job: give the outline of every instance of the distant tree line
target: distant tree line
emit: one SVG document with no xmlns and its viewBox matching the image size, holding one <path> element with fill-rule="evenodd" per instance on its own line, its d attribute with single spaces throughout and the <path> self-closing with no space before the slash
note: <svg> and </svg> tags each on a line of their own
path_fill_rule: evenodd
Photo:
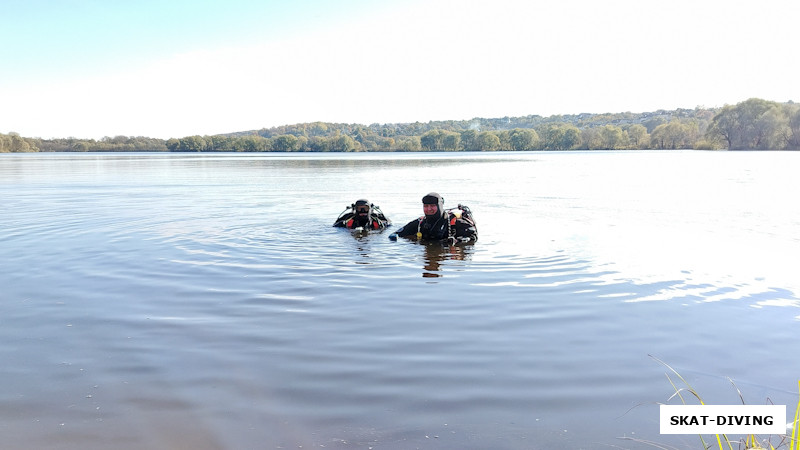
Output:
<svg viewBox="0 0 800 450">
<path fill-rule="evenodd" d="M 754 98 L 732 106 L 726 106 L 713 118 L 708 134 L 710 144 L 721 144 L 721 147 L 733 150 L 800 149 L 800 105 L 792 103 L 781 104 Z"/>
<path fill-rule="evenodd" d="M 36 152 L 40 151 L 39 147 L 36 144 L 36 140 L 22 137 L 18 134 L 12 132 L 7 135 L 3 134 L 0 134 L 0 153 L 4 153 L 17 152 L 21 153 L 26 152 Z"/>
<path fill-rule="evenodd" d="M 464 121 L 433 121 L 426 123 L 368 125 L 315 122 L 213 136 L 192 136 L 162 140 L 143 137 L 107 137 L 97 141 L 72 138 L 47 140 L 23 138 L 16 134 L 0 135 L 0 152 L 45 151 L 106 151 L 235 152 L 333 152 L 392 151 L 405 152 L 432 151 L 502 151 L 581 150 L 668 149 L 800 150 L 800 104 L 774 102 L 753 98 L 737 104 L 713 109 L 701 108 L 639 113 L 558 115 L 549 117 L 531 116 L 488 119 L 477 118 Z"/>
<path fill-rule="evenodd" d="M 63 138 L 56 139 L 22 138 L 15 132 L 8 135 L 0 134 L 0 153 L 7 152 L 140 152 L 167 151 L 166 142 L 161 139 L 142 137 L 129 137 L 123 136 L 105 137 L 98 141 L 93 139 Z"/>
</svg>

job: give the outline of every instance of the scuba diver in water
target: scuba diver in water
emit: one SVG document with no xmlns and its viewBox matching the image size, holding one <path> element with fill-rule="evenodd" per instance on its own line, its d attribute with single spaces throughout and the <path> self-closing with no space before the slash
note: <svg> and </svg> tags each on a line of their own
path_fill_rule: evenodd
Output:
<svg viewBox="0 0 800 450">
<path fill-rule="evenodd" d="M 335 227 L 342 227 L 350 229 L 377 230 L 381 230 L 391 225 L 391 222 L 383 213 L 378 206 L 374 205 L 365 199 L 361 199 L 353 203 L 340 214 L 333 225 Z"/>
<path fill-rule="evenodd" d="M 415 237 L 419 240 L 459 242 L 465 242 L 476 241 L 478 236 L 476 223 L 469 208 L 459 204 L 457 208 L 445 210 L 443 197 L 433 191 L 422 198 L 424 216 L 413 220 L 388 237 L 392 240 L 396 240 L 398 236 L 403 237 Z"/>
</svg>

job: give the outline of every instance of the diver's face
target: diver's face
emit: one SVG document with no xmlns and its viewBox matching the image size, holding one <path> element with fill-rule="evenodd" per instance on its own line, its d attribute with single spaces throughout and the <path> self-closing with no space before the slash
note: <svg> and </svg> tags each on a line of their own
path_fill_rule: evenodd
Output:
<svg viewBox="0 0 800 450">
<path fill-rule="evenodd" d="M 361 217 L 367 217 L 369 213 L 369 207 L 367 206 L 358 206 L 356 210 L 358 216 Z"/>
<path fill-rule="evenodd" d="M 423 208 L 424 214 L 428 216 L 436 214 L 438 211 L 438 206 L 434 204 L 423 204 Z"/>
</svg>

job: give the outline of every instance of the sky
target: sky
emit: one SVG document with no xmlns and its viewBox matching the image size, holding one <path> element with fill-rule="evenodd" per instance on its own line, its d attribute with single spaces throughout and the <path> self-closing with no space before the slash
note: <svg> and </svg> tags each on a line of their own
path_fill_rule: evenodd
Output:
<svg viewBox="0 0 800 450">
<path fill-rule="evenodd" d="M 137 136 L 163 138 L 218 134 L 315 121 L 366 124 L 584 113 L 646 112 L 661 109 L 718 107 L 755 97 L 779 102 L 800 101 L 797 19 L 800 15 L 798 0 L 658 0 L 381 0 L 260 0 L 133 0 L 119 3 L 105 0 L 0 0 L 0 133 L 43 138 Z"/>
</svg>

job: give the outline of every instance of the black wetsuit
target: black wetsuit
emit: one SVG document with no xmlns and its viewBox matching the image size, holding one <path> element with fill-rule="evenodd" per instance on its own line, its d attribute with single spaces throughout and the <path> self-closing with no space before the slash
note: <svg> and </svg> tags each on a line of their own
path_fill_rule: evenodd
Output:
<svg viewBox="0 0 800 450">
<path fill-rule="evenodd" d="M 411 221 L 394 233 L 401 237 L 415 236 L 419 231 L 422 240 L 446 240 L 453 238 L 460 240 L 477 240 L 478 235 L 476 226 L 474 220 L 470 220 L 460 217 L 453 213 L 445 211 L 443 207 L 444 201 L 440 194 L 432 193 L 424 197 L 423 202 L 431 205 L 435 199 L 437 206 L 437 210 L 435 214 L 428 216 L 427 215 Z"/>
<path fill-rule="evenodd" d="M 391 222 L 383 213 L 379 207 L 372 205 L 367 199 L 360 199 L 353 204 L 350 211 L 339 216 L 333 226 L 336 227 L 343 227 L 351 229 L 357 228 L 381 230 L 392 224 Z M 358 213 L 359 208 L 367 212 Z"/>
<path fill-rule="evenodd" d="M 336 227 L 343 227 L 352 229 L 360 227 L 367 229 L 375 229 L 373 230 L 383 229 L 392 223 L 390 221 L 381 215 L 370 214 L 369 220 L 367 217 L 360 217 L 357 215 L 352 213 L 348 213 L 336 221 L 333 226 Z"/>
</svg>

